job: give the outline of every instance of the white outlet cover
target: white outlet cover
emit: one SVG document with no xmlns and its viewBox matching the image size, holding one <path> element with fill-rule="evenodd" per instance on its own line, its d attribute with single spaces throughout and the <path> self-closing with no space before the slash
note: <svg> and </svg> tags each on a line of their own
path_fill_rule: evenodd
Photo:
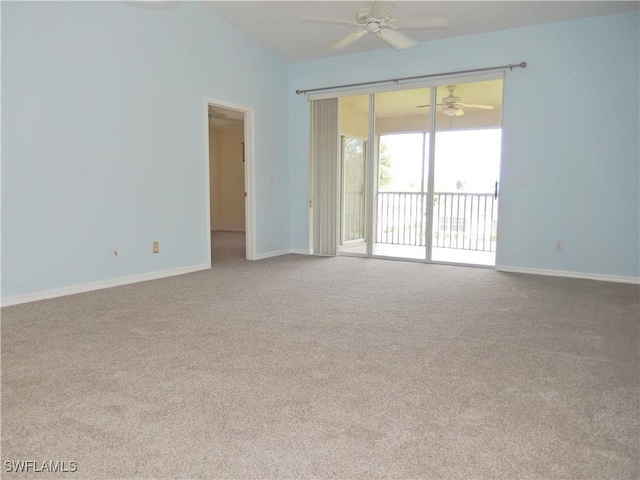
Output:
<svg viewBox="0 0 640 480">
<path fill-rule="evenodd" d="M 528 177 L 525 175 L 519 175 L 517 176 L 516 177 L 516 186 L 527 186 L 528 184 Z"/>
</svg>

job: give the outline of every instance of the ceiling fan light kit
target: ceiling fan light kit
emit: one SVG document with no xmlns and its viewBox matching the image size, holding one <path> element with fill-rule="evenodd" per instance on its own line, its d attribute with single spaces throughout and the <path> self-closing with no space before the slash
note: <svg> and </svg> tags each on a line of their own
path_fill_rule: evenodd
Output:
<svg viewBox="0 0 640 480">
<path fill-rule="evenodd" d="M 399 27 L 392 13 L 395 6 L 395 2 L 374 0 L 370 8 L 359 9 L 356 13 L 356 20 L 352 21 L 336 19 L 312 18 L 305 18 L 304 21 L 315 23 L 341 25 L 346 25 L 358 28 L 358 30 L 331 44 L 327 48 L 334 50 L 345 48 L 366 34 L 374 34 L 397 51 L 411 47 L 419 43 L 412 38 L 399 31 L 407 29 L 433 29 L 448 28 L 449 22 L 447 17 L 438 17 L 419 19 L 413 19 L 403 27 Z"/>
<path fill-rule="evenodd" d="M 455 106 L 446 106 L 441 112 L 450 117 L 464 115 L 464 113 L 459 107 Z"/>
</svg>

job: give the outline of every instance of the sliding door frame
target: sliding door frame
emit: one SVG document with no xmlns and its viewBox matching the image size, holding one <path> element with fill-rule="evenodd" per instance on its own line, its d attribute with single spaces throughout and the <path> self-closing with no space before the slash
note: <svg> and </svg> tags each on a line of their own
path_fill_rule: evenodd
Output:
<svg viewBox="0 0 640 480">
<path fill-rule="evenodd" d="M 427 195 L 426 208 L 426 214 L 427 224 L 425 227 L 425 249 L 426 249 L 424 261 L 430 263 L 432 259 L 433 227 L 433 215 L 435 179 L 435 162 L 436 118 L 436 107 L 430 110 L 429 121 L 429 135 L 428 156 L 427 173 L 428 171 L 426 190 Z M 430 105 L 437 105 L 437 87 L 430 87 Z"/>
<path fill-rule="evenodd" d="M 441 263 L 432 261 L 433 205 L 435 178 L 435 158 L 436 108 L 430 109 L 429 116 L 428 176 L 427 187 L 427 207 L 426 212 L 427 224 L 425 228 L 426 238 L 425 255 L 424 259 L 416 259 L 397 257 L 373 256 L 374 233 L 376 228 L 374 216 L 374 200 L 373 192 L 378 190 L 378 155 L 379 149 L 378 140 L 375 130 L 375 93 L 391 92 L 424 88 L 430 88 L 430 105 L 437 105 L 437 87 L 448 84 L 470 83 L 501 79 L 505 81 L 505 69 L 482 74 L 456 74 L 448 76 L 442 76 L 426 81 L 419 81 L 390 85 L 355 88 L 326 92 L 308 93 L 308 101 L 316 100 L 364 95 L 369 95 L 368 130 L 368 147 L 366 151 L 365 172 L 365 226 L 366 258 L 391 258 L 395 260 L 410 261 L 428 263 Z M 340 212 L 336 212 L 339 224 Z"/>
<path fill-rule="evenodd" d="M 372 257 L 373 243 L 373 233 L 375 228 L 373 210 L 373 192 L 377 190 L 378 175 L 377 174 L 377 163 L 379 146 L 375 134 L 375 94 L 369 93 L 368 128 L 368 143 L 370 147 L 367 152 L 366 159 L 365 182 L 365 229 L 366 257 Z"/>
</svg>

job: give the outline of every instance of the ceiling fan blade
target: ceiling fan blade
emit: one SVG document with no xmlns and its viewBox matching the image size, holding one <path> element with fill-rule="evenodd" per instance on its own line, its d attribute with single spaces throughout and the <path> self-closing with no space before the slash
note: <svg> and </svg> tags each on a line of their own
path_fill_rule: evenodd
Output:
<svg viewBox="0 0 640 480">
<path fill-rule="evenodd" d="M 401 24 L 397 25 L 397 29 L 401 30 L 424 29 L 446 29 L 450 26 L 449 22 L 449 18 L 445 16 L 439 17 L 430 17 L 407 19 L 402 20 Z"/>
<path fill-rule="evenodd" d="M 486 105 L 471 104 L 463 103 L 458 103 L 458 105 L 468 107 L 480 109 L 491 110 L 495 108 L 494 106 Z"/>
<path fill-rule="evenodd" d="M 388 14 L 392 12 L 395 6 L 395 2 L 391 1 L 384 1 L 374 0 L 371 6 L 368 16 L 369 18 L 380 19 L 386 14 Z"/>
<path fill-rule="evenodd" d="M 417 105 L 416 108 L 421 108 L 430 107 L 430 105 L 426 104 L 424 105 Z M 435 105 L 440 106 L 446 105 L 442 103 L 438 103 Z"/>
<path fill-rule="evenodd" d="M 334 50 L 342 49 L 346 47 L 360 38 L 368 32 L 365 30 L 361 30 L 354 32 L 326 47 L 329 49 Z"/>
<path fill-rule="evenodd" d="M 305 17 L 301 21 L 312 23 L 326 24 L 345 25 L 357 25 L 357 22 L 349 20 L 331 19 L 319 18 L 309 17 Z"/>
<path fill-rule="evenodd" d="M 404 34 L 395 30 L 387 28 L 383 28 L 377 35 L 394 49 L 399 50 L 411 47 L 419 43 L 411 38 Z"/>
</svg>

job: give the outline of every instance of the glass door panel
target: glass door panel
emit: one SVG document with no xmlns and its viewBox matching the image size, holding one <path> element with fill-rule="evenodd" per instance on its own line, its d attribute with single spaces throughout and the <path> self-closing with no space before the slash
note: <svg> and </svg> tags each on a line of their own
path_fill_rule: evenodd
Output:
<svg viewBox="0 0 640 480">
<path fill-rule="evenodd" d="M 431 261 L 483 265 L 494 265 L 497 239 L 497 201 L 501 148 L 501 108 L 503 79 L 438 87 L 437 96 L 439 104 L 436 120 Z"/>
<path fill-rule="evenodd" d="M 350 137 L 342 136 L 341 167 L 341 178 L 342 182 L 341 189 L 341 245 L 347 245 L 357 243 L 363 243 L 365 239 L 365 181 L 366 141 Z"/>
<path fill-rule="evenodd" d="M 366 195 L 370 190 L 366 187 L 367 141 L 369 134 L 369 94 L 339 98 L 341 149 L 340 178 L 340 230 L 339 253 L 343 255 L 352 255 L 363 256 L 367 254 L 366 214 Z"/>
<path fill-rule="evenodd" d="M 375 132 L 374 138 L 377 142 L 377 154 L 374 162 L 376 169 L 373 204 L 373 256 L 426 260 L 426 202 L 428 170 L 428 137 L 430 108 L 429 103 L 429 88 L 416 89 L 375 94 L 374 106 Z"/>
</svg>

